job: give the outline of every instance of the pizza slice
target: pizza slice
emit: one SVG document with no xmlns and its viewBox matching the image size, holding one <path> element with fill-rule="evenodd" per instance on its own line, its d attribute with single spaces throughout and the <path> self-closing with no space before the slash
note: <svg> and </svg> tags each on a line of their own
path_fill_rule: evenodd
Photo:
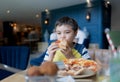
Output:
<svg viewBox="0 0 120 82">
<path fill-rule="evenodd" d="M 68 42 L 65 40 L 58 40 L 54 43 L 58 44 L 59 48 L 62 49 L 67 49 Z"/>
</svg>

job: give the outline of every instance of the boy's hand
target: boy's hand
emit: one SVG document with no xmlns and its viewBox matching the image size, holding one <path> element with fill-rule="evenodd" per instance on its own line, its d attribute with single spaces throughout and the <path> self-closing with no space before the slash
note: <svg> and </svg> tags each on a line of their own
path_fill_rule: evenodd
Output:
<svg viewBox="0 0 120 82">
<path fill-rule="evenodd" d="M 49 60 L 50 60 L 51 62 L 54 57 L 56 50 L 60 49 L 59 48 L 57 44 L 53 43 L 48 47 Z"/>
<path fill-rule="evenodd" d="M 67 57 L 65 58 L 71 59 L 69 58 L 74 58 L 73 54 L 72 53 L 72 48 L 68 45 L 66 49 L 62 49 L 61 52 Z"/>
</svg>

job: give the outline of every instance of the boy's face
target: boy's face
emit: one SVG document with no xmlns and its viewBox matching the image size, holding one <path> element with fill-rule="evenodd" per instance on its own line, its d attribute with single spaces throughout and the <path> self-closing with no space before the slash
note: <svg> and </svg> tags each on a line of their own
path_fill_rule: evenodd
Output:
<svg viewBox="0 0 120 82">
<path fill-rule="evenodd" d="M 74 31 L 70 25 L 60 25 L 62 26 L 57 26 L 56 28 L 56 32 L 58 40 L 60 40 L 64 39 L 68 41 L 70 43 L 72 43 L 74 38 L 75 38 L 76 32 Z"/>
</svg>

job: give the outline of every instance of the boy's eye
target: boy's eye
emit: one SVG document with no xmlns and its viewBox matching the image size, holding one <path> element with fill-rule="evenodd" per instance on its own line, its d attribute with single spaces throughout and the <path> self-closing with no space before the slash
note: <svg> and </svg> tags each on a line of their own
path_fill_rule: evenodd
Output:
<svg viewBox="0 0 120 82">
<path fill-rule="evenodd" d="M 57 34 L 62 34 L 59 32 L 57 32 Z"/>
<path fill-rule="evenodd" d="M 70 33 L 70 31 L 66 31 L 66 34 Z"/>
</svg>

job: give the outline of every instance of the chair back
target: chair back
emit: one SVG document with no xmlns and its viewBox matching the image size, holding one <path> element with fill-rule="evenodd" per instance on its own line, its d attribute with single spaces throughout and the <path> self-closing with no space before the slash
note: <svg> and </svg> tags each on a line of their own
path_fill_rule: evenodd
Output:
<svg viewBox="0 0 120 82">
<path fill-rule="evenodd" d="M 0 63 L 5 64 L 12 67 L 23 70 L 27 68 L 28 63 L 30 54 L 30 49 L 28 47 L 24 46 L 0 46 Z"/>
</svg>

